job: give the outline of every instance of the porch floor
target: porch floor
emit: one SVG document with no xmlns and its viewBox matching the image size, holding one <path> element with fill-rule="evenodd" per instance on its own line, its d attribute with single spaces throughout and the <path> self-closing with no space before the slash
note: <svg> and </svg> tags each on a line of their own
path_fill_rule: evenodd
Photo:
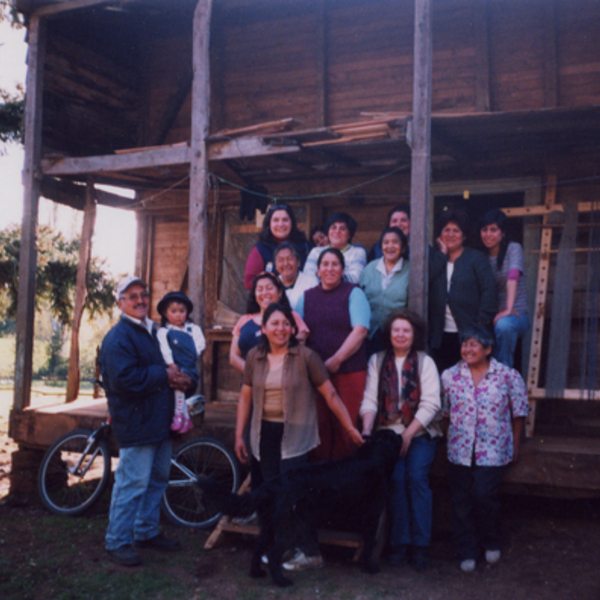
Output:
<svg viewBox="0 0 600 600">
<path fill-rule="evenodd" d="M 523 441 L 520 461 L 508 468 L 505 474 L 503 487 L 505 492 L 564 497 L 600 497 L 600 439 L 596 437 L 565 437 L 539 434 Z M 46 449 L 59 437 L 75 428 L 96 428 L 103 422 L 108 413 L 106 399 L 81 399 L 69 404 L 55 404 L 11 413 L 9 434 L 16 443 L 27 448 Z M 206 406 L 204 422 L 180 438 L 181 442 L 200 435 L 216 437 L 233 448 L 236 413 L 235 403 L 209 402 Z M 445 444 L 440 444 L 432 470 L 432 479 L 445 478 Z"/>
</svg>

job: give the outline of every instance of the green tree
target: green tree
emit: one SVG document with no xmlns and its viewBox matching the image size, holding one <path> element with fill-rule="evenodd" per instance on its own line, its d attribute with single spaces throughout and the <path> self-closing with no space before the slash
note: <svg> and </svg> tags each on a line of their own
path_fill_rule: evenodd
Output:
<svg viewBox="0 0 600 600">
<path fill-rule="evenodd" d="M 12 94 L 0 88 L 0 142 L 14 141 L 22 143 L 23 139 L 24 92 L 20 86 L 16 94 Z M 0 22 L 9 21 L 13 27 L 19 28 L 23 26 L 21 15 L 19 15 L 10 0 L 0 0 Z"/>
<path fill-rule="evenodd" d="M 39 308 L 40 301 L 46 301 L 52 314 L 61 325 L 68 326 L 71 322 L 80 246 L 79 239 L 66 239 L 62 233 L 53 231 L 49 226 L 39 226 L 38 231 L 37 247 L 36 304 Z M 5 306 L 5 317 L 15 318 L 17 306 L 19 257 L 20 249 L 20 226 L 12 225 L 0 231 L 0 304 Z M 90 262 L 87 284 L 88 293 L 85 307 L 90 317 L 110 312 L 115 305 L 114 291 L 115 283 L 104 270 L 104 261 L 93 258 Z"/>
</svg>

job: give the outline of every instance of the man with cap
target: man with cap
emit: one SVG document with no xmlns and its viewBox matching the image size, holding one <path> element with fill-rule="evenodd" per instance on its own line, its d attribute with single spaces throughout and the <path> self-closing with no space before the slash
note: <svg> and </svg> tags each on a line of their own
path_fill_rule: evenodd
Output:
<svg viewBox="0 0 600 600">
<path fill-rule="evenodd" d="M 148 286 L 144 280 L 131 276 L 121 279 L 117 287 L 117 303 L 122 313 L 120 320 L 104 337 L 99 358 L 100 370 L 111 416 L 111 425 L 119 446 L 119 464 L 115 474 L 105 546 L 110 560 L 122 565 L 133 566 L 141 563 L 141 556 L 132 548 L 152 548 L 165 551 L 180 550 L 179 541 L 168 538 L 158 531 L 160 515 L 160 501 L 167 486 L 172 448 L 170 428 L 174 408 L 173 389 L 185 391 L 194 385 L 192 379 L 173 365 L 166 367 L 155 335 L 155 324 L 148 318 L 149 302 Z"/>
</svg>

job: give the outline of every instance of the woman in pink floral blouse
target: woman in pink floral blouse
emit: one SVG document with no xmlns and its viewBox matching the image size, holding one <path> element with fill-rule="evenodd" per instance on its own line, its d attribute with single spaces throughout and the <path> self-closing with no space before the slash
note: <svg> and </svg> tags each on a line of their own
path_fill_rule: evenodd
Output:
<svg viewBox="0 0 600 600">
<path fill-rule="evenodd" d="M 494 564 L 500 559 L 500 506 L 498 495 L 505 465 L 518 460 L 520 440 L 525 418 L 528 412 L 528 400 L 523 380 L 517 371 L 502 364 L 491 357 L 493 337 L 488 330 L 480 326 L 474 326 L 465 330 L 461 337 L 461 361 L 442 373 L 442 411 L 448 428 L 447 441 L 452 501 L 454 509 L 456 549 L 464 572 L 475 570 L 477 560 L 483 548 L 487 563 Z"/>
</svg>

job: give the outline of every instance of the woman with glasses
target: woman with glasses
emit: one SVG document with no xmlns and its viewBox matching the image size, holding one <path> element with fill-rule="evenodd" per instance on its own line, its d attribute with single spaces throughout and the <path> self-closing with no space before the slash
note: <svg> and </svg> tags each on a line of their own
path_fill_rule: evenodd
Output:
<svg viewBox="0 0 600 600">
<path fill-rule="evenodd" d="M 303 232 L 299 230 L 293 210 L 284 203 L 270 206 L 265 216 L 259 240 L 250 253 L 245 268 L 244 282 L 246 289 L 250 290 L 256 276 L 264 271 L 277 273 L 274 261 L 273 254 L 278 245 L 286 241 L 294 245 L 300 258 L 300 270 L 304 266 L 309 250 L 309 244 Z"/>
<path fill-rule="evenodd" d="M 316 286 L 319 282 L 317 278 L 306 274 L 300 271 L 300 267 L 301 259 L 295 247 L 290 242 L 283 242 L 274 250 L 274 263 L 280 279 L 283 285 L 291 307 L 294 310 L 299 299 L 303 295 L 306 290 Z"/>
</svg>

